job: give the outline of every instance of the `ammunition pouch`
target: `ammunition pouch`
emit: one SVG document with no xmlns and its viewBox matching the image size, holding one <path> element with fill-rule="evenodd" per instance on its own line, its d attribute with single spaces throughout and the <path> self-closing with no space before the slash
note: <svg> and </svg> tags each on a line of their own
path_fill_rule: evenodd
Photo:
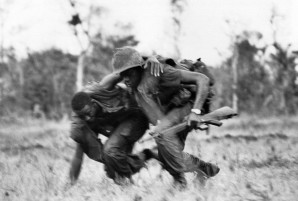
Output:
<svg viewBox="0 0 298 201">
<path fill-rule="evenodd" d="M 188 89 L 182 88 L 177 92 L 179 93 L 175 94 L 171 101 L 170 101 L 172 105 L 177 106 L 181 106 L 185 105 L 189 101 L 191 97 L 191 93 Z"/>
</svg>

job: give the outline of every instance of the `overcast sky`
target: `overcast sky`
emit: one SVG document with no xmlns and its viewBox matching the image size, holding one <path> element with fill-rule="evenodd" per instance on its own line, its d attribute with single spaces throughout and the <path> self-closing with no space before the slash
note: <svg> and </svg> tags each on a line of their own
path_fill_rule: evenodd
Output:
<svg viewBox="0 0 298 201">
<path fill-rule="evenodd" d="M 230 43 L 229 34 L 233 33 L 238 33 L 245 29 L 248 30 L 258 31 L 263 34 L 265 43 L 270 43 L 272 40 L 272 33 L 269 21 L 272 8 L 275 4 L 278 13 L 284 16 L 278 20 L 280 23 L 278 27 L 279 32 L 278 39 L 284 44 L 292 43 L 294 48 L 298 49 L 298 14 L 297 10 L 298 6 L 298 1 L 290 0 L 188 0 L 181 18 L 182 22 L 182 30 L 179 42 L 179 46 L 182 58 L 195 59 L 200 57 L 211 65 L 218 64 L 225 56 L 229 54 L 228 48 Z M 79 54 L 80 47 L 70 28 L 66 23 L 70 18 L 73 13 L 73 9 L 69 6 L 69 0 L 0 0 L 1 16 L 0 39 L 3 43 L 5 47 L 11 46 L 15 47 L 18 55 L 21 56 L 25 55 L 26 49 L 33 51 L 43 50 L 51 47 L 55 47 L 74 54 Z M 138 49 L 148 53 L 155 51 L 166 56 L 172 56 L 174 52 L 171 26 L 171 12 L 168 0 L 77 0 L 77 8 L 80 14 L 83 18 L 87 16 L 91 3 L 107 8 L 100 22 L 93 22 L 91 31 L 96 31 L 100 25 L 106 34 L 118 34 L 119 30 L 114 27 L 115 23 L 120 22 L 124 24 L 130 22 L 133 26 L 132 31 L 140 42 Z M 232 25 L 227 25 L 226 20 L 230 21 Z"/>
</svg>

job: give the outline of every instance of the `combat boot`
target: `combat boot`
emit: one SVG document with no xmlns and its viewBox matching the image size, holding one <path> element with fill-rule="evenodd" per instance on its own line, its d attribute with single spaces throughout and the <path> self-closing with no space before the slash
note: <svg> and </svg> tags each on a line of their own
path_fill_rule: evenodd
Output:
<svg viewBox="0 0 298 201">
<path fill-rule="evenodd" d="M 207 162 L 205 162 L 201 160 L 199 166 L 199 170 L 197 171 L 199 171 L 207 178 L 213 177 L 214 176 L 218 174 L 220 170 L 220 169 L 217 165 Z"/>
<path fill-rule="evenodd" d="M 178 174 L 176 175 L 172 175 L 174 179 L 174 183 L 173 184 L 174 188 L 178 189 L 179 190 L 184 190 L 187 186 L 187 182 L 185 178 L 184 174 Z"/>
</svg>

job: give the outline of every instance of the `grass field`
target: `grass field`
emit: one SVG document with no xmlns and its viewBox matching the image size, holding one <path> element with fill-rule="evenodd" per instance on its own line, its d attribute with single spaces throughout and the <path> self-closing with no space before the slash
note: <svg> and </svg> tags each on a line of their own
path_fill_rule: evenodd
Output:
<svg viewBox="0 0 298 201">
<path fill-rule="evenodd" d="M 78 183 L 70 188 L 68 184 L 68 177 L 69 164 L 74 152 L 74 144 L 69 137 L 69 121 L 55 122 L 49 122 L 34 120 L 3 119 L 0 123 L 0 200 L 79 200 L 119 200 L 139 201 L 146 200 L 171 201 L 192 200 L 197 201 L 212 200 L 259 200 L 294 201 L 298 199 L 298 118 L 288 118 L 284 117 L 276 118 L 241 117 L 235 119 L 227 120 L 221 128 L 212 128 L 209 136 L 202 132 L 189 134 L 185 150 L 199 156 L 204 160 L 215 162 L 220 166 L 221 170 L 217 176 L 208 180 L 204 186 L 199 183 L 193 173 L 187 173 L 188 187 L 183 191 L 178 191 L 172 188 L 172 179 L 168 173 L 161 170 L 159 163 L 153 160 L 149 162 L 148 169 L 144 169 L 138 174 L 134 176 L 135 185 L 124 186 L 118 186 L 105 176 L 102 165 L 85 157 L 82 171 Z M 152 146 L 153 141 L 145 144 L 138 144 L 136 149 L 140 149 L 146 146 Z"/>
</svg>

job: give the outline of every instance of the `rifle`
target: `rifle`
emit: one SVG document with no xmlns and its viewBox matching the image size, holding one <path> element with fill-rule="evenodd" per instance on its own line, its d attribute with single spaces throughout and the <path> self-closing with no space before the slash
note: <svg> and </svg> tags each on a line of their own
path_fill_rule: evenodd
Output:
<svg viewBox="0 0 298 201">
<path fill-rule="evenodd" d="M 224 107 L 223 107 L 201 116 L 198 116 L 200 119 L 201 124 L 206 125 L 210 124 L 211 125 L 218 126 L 218 127 L 222 125 L 221 119 L 222 120 L 232 118 L 232 117 L 237 115 L 237 113 L 231 108 L 226 106 Z M 177 133 L 186 129 L 189 129 L 190 132 L 193 129 L 200 129 L 200 127 L 196 128 L 190 127 L 187 125 L 187 121 L 186 121 L 176 125 L 164 130 L 159 134 L 166 135 L 173 132 Z"/>
<path fill-rule="evenodd" d="M 186 121 L 171 127 L 159 133 L 155 133 L 157 134 L 155 135 L 151 135 L 150 137 L 146 137 L 139 140 L 139 143 L 142 143 L 154 139 L 151 137 L 156 137 L 156 135 L 160 135 L 166 134 L 165 135 L 175 132 L 173 133 L 177 133 L 186 129 L 188 129 L 190 132 L 192 129 L 196 129 L 205 130 L 201 127 L 209 124 L 217 126 L 221 126 L 222 124 L 221 120 L 228 119 L 233 117 L 237 115 L 237 113 L 231 108 L 226 106 L 224 107 L 223 107 L 201 116 L 197 116 L 200 118 L 201 122 L 201 123 L 200 127 L 196 128 L 188 126 Z"/>
</svg>

